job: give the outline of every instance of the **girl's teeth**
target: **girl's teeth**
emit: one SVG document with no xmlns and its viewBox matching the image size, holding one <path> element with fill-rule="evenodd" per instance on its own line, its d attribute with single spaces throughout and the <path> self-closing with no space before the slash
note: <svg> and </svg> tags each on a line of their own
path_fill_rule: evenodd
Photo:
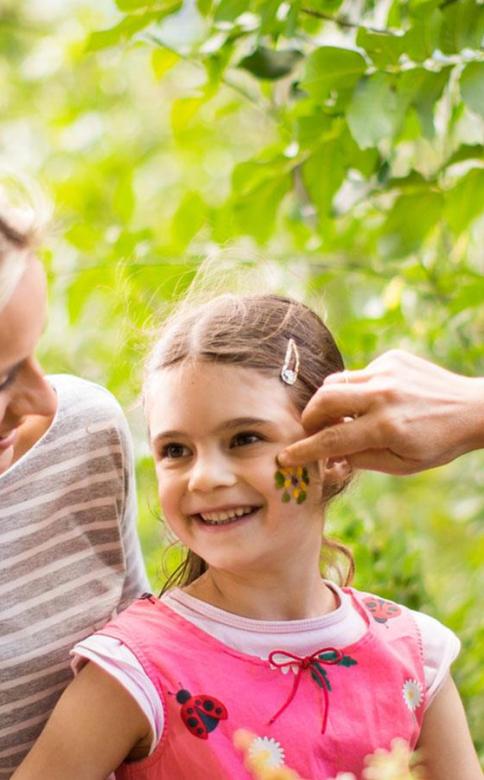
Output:
<svg viewBox="0 0 484 780">
<path fill-rule="evenodd" d="M 224 512 L 202 513 L 200 515 L 204 521 L 213 524 L 221 523 L 230 521 L 237 517 L 241 517 L 247 514 L 252 511 L 252 507 L 241 507 L 234 510 Z"/>
</svg>

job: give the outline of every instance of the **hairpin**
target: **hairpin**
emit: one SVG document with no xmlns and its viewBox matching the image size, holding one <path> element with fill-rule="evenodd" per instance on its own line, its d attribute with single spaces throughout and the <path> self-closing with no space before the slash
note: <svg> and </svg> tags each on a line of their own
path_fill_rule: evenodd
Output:
<svg viewBox="0 0 484 780">
<path fill-rule="evenodd" d="M 295 341 L 293 338 L 289 338 L 286 352 L 283 365 L 280 374 L 280 376 L 283 382 L 289 385 L 294 385 L 298 377 L 300 362 L 298 349 Z"/>
</svg>

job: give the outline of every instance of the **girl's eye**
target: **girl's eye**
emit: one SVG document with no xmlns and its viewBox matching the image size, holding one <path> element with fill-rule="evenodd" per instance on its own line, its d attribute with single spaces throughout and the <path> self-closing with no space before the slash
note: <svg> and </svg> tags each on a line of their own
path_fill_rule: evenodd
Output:
<svg viewBox="0 0 484 780">
<path fill-rule="evenodd" d="M 174 459 L 178 459 L 187 456 L 190 452 L 188 448 L 184 445 L 176 443 L 169 443 L 162 447 L 161 454 L 161 458 Z"/>
<path fill-rule="evenodd" d="M 256 443 L 261 441 L 262 439 L 261 435 L 253 432 L 242 432 L 237 434 L 231 439 L 230 446 L 233 447 L 237 447 L 244 446 Z"/>
</svg>

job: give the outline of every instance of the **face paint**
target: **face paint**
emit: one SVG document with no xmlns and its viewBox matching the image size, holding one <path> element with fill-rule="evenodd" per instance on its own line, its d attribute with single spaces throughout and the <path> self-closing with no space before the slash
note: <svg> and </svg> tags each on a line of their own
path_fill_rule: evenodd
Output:
<svg viewBox="0 0 484 780">
<path fill-rule="evenodd" d="M 309 484 L 309 475 L 306 466 L 295 466 L 297 467 L 279 468 L 275 473 L 275 484 L 276 488 L 283 491 L 281 497 L 282 502 L 287 503 L 291 501 L 291 499 L 295 500 L 297 504 L 301 504 L 307 499 L 307 488 Z"/>
</svg>

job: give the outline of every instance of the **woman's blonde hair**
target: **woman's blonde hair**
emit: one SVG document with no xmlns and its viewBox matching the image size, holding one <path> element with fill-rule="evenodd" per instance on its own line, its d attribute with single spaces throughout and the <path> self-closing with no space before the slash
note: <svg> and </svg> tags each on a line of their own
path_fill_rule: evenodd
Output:
<svg viewBox="0 0 484 780">
<path fill-rule="evenodd" d="M 191 361 L 229 364 L 254 369 L 264 375 L 279 379 L 289 340 L 293 339 L 297 347 L 300 363 L 296 382 L 286 388 L 300 413 L 328 375 L 344 369 L 343 359 L 331 333 L 317 314 L 304 304 L 281 295 L 241 295 L 225 294 L 189 308 L 184 307 L 166 322 L 147 362 L 145 382 L 149 385 L 151 376 L 159 370 Z M 207 569 L 206 562 L 189 550 L 186 558 L 169 579 L 164 589 L 174 584 L 188 585 Z M 348 562 L 346 575 L 336 566 L 340 578 L 345 584 L 351 580 L 354 570 L 353 558 L 348 549 L 339 543 L 323 538 L 325 546 L 324 553 L 341 552 Z M 322 499 L 325 504 L 348 484 L 324 482 Z"/>
<path fill-rule="evenodd" d="M 0 170 L 0 312 L 9 300 L 26 267 L 27 260 L 37 248 L 43 235 L 46 224 L 50 216 L 50 210 L 45 197 L 35 185 L 22 176 Z"/>
</svg>

